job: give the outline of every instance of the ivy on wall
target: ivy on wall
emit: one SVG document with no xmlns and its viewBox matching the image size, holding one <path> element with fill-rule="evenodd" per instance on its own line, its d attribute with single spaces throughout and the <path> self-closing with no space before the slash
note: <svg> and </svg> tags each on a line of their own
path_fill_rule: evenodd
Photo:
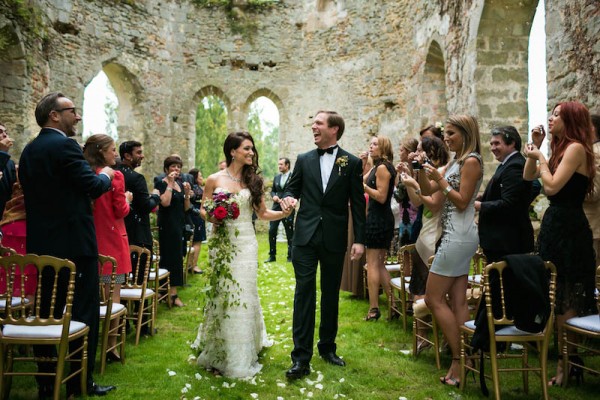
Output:
<svg viewBox="0 0 600 400">
<path fill-rule="evenodd" d="M 258 27 L 256 20 L 245 15 L 247 11 L 252 12 L 256 12 L 266 10 L 280 3 L 280 0 L 192 0 L 193 3 L 200 7 L 222 7 L 226 10 L 232 33 L 236 34 L 240 34 L 251 40 Z"/>
</svg>

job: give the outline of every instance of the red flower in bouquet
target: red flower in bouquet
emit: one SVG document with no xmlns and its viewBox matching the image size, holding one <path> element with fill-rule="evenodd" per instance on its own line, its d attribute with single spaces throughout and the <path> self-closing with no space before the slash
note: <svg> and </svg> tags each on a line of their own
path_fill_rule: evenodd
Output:
<svg viewBox="0 0 600 400">
<path fill-rule="evenodd" d="M 237 219 L 239 217 L 240 213 L 239 207 L 238 207 L 237 203 L 232 203 L 234 204 L 231 204 L 232 213 L 232 217 L 233 219 Z"/>
<path fill-rule="evenodd" d="M 224 220 L 228 215 L 227 209 L 225 207 L 221 206 L 217 206 L 213 212 L 213 217 L 220 221 Z"/>
</svg>

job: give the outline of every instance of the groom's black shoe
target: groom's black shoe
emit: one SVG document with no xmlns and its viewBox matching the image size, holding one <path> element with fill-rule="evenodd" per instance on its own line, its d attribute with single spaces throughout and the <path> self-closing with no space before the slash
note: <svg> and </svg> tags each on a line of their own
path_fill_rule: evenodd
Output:
<svg viewBox="0 0 600 400">
<path fill-rule="evenodd" d="M 268 256 L 270 257 L 266 260 L 264 261 L 267 263 L 271 262 L 275 262 L 276 261 L 276 257 L 274 256 Z"/>
<path fill-rule="evenodd" d="M 291 368 L 287 371 L 286 372 L 286 377 L 289 379 L 298 379 L 302 378 L 302 377 L 310 374 L 310 367 L 309 363 L 298 361 L 296 361 Z"/>
<path fill-rule="evenodd" d="M 345 361 L 336 355 L 335 352 L 327 352 L 329 353 L 324 353 L 320 355 L 323 360 L 324 360 L 328 363 L 339 366 L 343 366 L 342 367 L 346 365 Z"/>
</svg>

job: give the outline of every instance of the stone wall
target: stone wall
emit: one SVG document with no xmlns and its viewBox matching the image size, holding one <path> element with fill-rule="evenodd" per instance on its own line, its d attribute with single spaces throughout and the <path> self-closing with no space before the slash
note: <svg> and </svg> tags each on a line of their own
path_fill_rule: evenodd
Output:
<svg viewBox="0 0 600 400">
<path fill-rule="evenodd" d="M 200 8 L 186 1 L 170 0 L 121 1 L 81 0 L 36 0 L 28 18 L 23 16 L 16 1 L 1 0 L 0 11 L 0 120 L 5 122 L 16 139 L 15 156 L 38 131 L 33 115 L 35 104 L 45 91 L 61 90 L 81 106 L 85 87 L 102 68 L 107 74 L 119 98 L 119 138 L 142 140 L 147 156 L 144 171 L 149 177 L 159 170 L 165 156 L 176 151 L 192 164 L 195 138 L 194 123 L 196 105 L 207 93 L 222 97 L 229 111 L 229 129 L 245 129 L 249 104 L 259 96 L 267 96 L 278 106 L 280 114 L 280 153 L 294 159 L 298 153 L 313 148 L 309 122 L 317 108 L 335 109 L 345 117 L 348 126 L 340 144 L 354 153 L 366 149 L 370 135 L 387 134 L 397 144 L 404 135 L 415 135 L 421 127 L 444 119 L 448 113 L 472 113 L 479 116 L 485 144 L 491 124 L 515 124 L 524 135 L 527 128 L 527 52 L 529 31 L 538 0 L 440 0 L 435 2 L 428 0 L 283 0 L 270 9 L 240 9 L 237 22 L 255 21 L 256 29 L 234 34 L 230 17 L 222 7 Z M 593 108 L 599 107 L 600 7 L 596 0 L 546 0 L 549 104 L 568 98 L 578 98 Z"/>
</svg>

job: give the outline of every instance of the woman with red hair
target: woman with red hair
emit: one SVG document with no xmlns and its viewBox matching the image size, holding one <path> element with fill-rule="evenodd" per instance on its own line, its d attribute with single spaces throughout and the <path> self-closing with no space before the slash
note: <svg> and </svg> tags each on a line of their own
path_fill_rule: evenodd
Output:
<svg viewBox="0 0 600 400">
<path fill-rule="evenodd" d="M 593 179 L 595 174 L 594 157 L 592 146 L 592 127 L 590 115 L 586 107 L 578 102 L 566 102 L 557 104 L 549 118 L 549 131 L 552 135 L 550 146 L 552 154 L 548 162 L 539 149 L 545 135 L 541 128 L 535 128 L 532 132 L 533 143 L 527 146 L 525 152 L 527 159 L 523 175 L 525 180 L 541 179 L 545 193 L 550 201 L 550 205 L 543 217 L 537 244 L 539 254 L 546 261 L 552 261 L 557 269 L 556 310 L 556 323 L 558 330 L 558 348 L 562 350 L 562 331 L 565 321 L 575 316 L 590 315 L 595 308 L 594 288 L 595 264 L 591 230 L 582 206 L 585 195 L 593 190 Z M 564 373 L 560 361 L 557 366 L 556 376 L 551 379 L 548 385 L 561 385 L 564 378 Z M 570 375 L 579 375 L 583 371 L 579 368 L 571 368 Z"/>
</svg>

